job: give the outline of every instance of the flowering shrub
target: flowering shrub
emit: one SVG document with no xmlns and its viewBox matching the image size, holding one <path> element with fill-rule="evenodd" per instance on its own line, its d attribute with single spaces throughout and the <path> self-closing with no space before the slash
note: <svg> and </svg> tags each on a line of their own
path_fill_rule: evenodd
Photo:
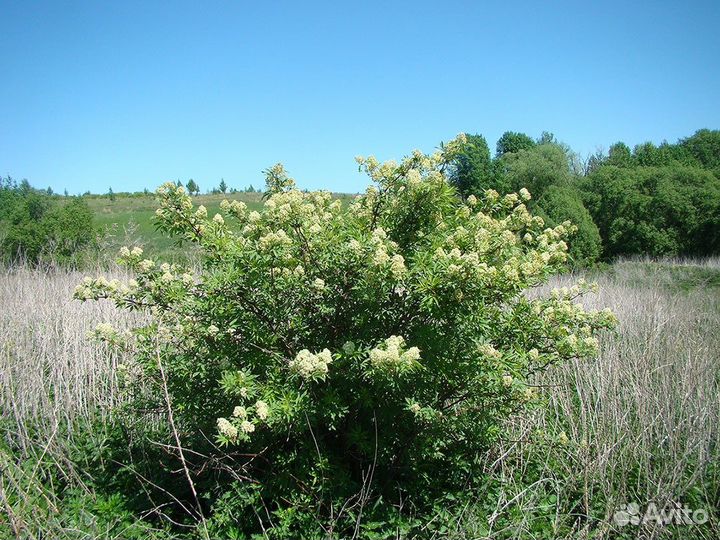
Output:
<svg viewBox="0 0 720 540">
<path fill-rule="evenodd" d="M 538 399 L 528 379 L 551 364 L 597 353 L 597 331 L 613 325 L 612 313 L 586 311 L 577 299 L 589 288 L 585 285 L 532 300 L 523 291 L 543 283 L 565 263 L 570 222 L 550 229 L 527 211 L 528 191 L 501 197 L 492 190 L 463 202 L 448 184 L 444 172 L 463 142 L 459 137 L 431 156 L 416 151 L 399 163 L 357 158 L 374 184 L 345 208 L 327 192 L 301 193 L 279 165 L 268 170 L 268 192 L 262 212 L 249 211 L 241 201 L 223 202 L 221 214 L 210 217 L 204 207 L 195 208 L 183 188 L 168 183 L 159 189 L 158 228 L 202 248 L 202 269 L 196 271 L 145 259 L 140 248 L 122 250 L 121 258 L 137 275 L 128 285 L 87 278 L 75 292 L 80 299 L 112 298 L 122 308 L 148 310 L 151 322 L 133 331 L 144 388 L 156 386 L 157 407 L 163 407 L 162 386 L 166 385 L 184 442 L 234 472 L 206 494 L 216 507 L 209 526 L 276 531 L 280 537 L 307 523 L 335 523 L 336 531 L 355 524 L 365 507 L 378 515 L 398 515 L 400 501 L 421 516 L 436 495 L 471 487 L 478 454 L 501 434 L 502 420 Z M 104 326 L 98 332 L 117 340 L 118 334 Z"/>
</svg>

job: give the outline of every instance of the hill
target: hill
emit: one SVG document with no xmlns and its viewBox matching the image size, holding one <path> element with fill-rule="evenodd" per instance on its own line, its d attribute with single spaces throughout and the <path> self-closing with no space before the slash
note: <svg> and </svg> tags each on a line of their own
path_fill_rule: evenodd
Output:
<svg viewBox="0 0 720 540">
<path fill-rule="evenodd" d="M 140 245 L 149 255 L 167 260 L 186 259 L 190 247 L 186 245 L 181 246 L 155 229 L 153 217 L 158 206 L 153 193 L 120 193 L 112 195 L 84 195 L 83 198 L 93 212 L 93 222 L 100 235 L 99 254 L 113 256 L 122 245 Z M 260 210 L 263 204 L 261 192 L 238 192 L 198 195 L 193 197 L 194 206 L 205 205 L 210 216 L 220 211 L 220 203 L 225 199 L 242 201 L 247 205 L 249 210 Z M 344 202 L 350 200 L 354 195 L 337 193 L 332 196 Z"/>
</svg>

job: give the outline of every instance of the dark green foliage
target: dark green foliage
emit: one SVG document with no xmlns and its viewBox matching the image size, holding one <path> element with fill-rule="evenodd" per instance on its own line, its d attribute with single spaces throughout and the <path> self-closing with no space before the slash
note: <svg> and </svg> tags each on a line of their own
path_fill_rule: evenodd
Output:
<svg viewBox="0 0 720 540">
<path fill-rule="evenodd" d="M 187 189 L 190 194 L 195 194 L 199 193 L 200 189 L 197 183 L 192 179 L 191 179 L 187 182 L 186 187 Z"/>
<path fill-rule="evenodd" d="M 68 263 L 78 251 L 94 242 L 93 215 L 86 202 L 79 198 L 63 198 L 50 196 L 46 191 L 35 190 L 22 183 L 18 186 L 8 177 L 0 185 L 0 256 L 7 261 L 24 260 L 31 263 L 37 263 L 45 256 L 53 257 L 57 262 Z"/>
<path fill-rule="evenodd" d="M 523 187 L 529 189 L 536 201 L 545 200 L 538 206 L 553 224 L 568 218 L 580 227 L 573 253 L 577 263 L 583 264 L 592 260 L 598 255 L 595 230 L 582 208 L 584 202 L 601 235 L 604 256 L 610 258 L 620 255 L 711 255 L 720 252 L 720 185 L 720 131 L 704 129 L 675 144 L 664 142 L 657 146 L 650 142 L 637 145 L 633 151 L 623 142 L 613 143 L 607 156 L 599 151 L 589 158 L 584 169 L 585 178 L 580 178 L 581 170 L 572 167 L 572 154 L 549 133 L 544 133 L 535 144 L 522 134 L 507 132 L 498 143 L 498 156 L 495 161 L 496 176 L 492 187 L 501 191 L 516 191 Z M 582 202 L 573 194 L 572 185 L 582 191 Z M 552 188 L 551 197 L 544 198 Z M 556 214 L 551 215 L 545 206 Z"/>
<path fill-rule="evenodd" d="M 630 148 L 624 142 L 617 142 L 610 147 L 609 154 L 604 164 L 620 167 L 632 167 L 634 164 Z"/>
<path fill-rule="evenodd" d="M 680 141 L 678 145 L 680 148 L 685 149 L 703 168 L 715 170 L 716 174 L 720 173 L 720 130 L 716 130 L 700 129 L 692 136 Z"/>
<path fill-rule="evenodd" d="M 697 168 L 673 165 L 675 166 L 623 168 L 614 166 L 603 166 L 590 175 L 585 182 L 585 197 L 587 205 L 599 228 L 608 256 L 633 254 L 666 255 L 708 255 L 720 251 L 720 180 L 710 172 Z"/>
<path fill-rule="evenodd" d="M 472 135 L 466 134 L 467 144 L 464 151 L 458 155 L 451 175 L 451 179 L 461 195 L 465 198 L 471 194 L 478 195 L 483 193 L 486 189 L 497 188 L 490 151 L 486 139 L 481 135 Z"/>
<path fill-rule="evenodd" d="M 529 189 L 534 198 L 539 199 L 550 186 L 567 186 L 571 181 L 572 177 L 567 154 L 563 148 L 556 144 L 541 144 L 528 149 L 506 154 L 499 161 L 499 168 L 504 175 L 504 183 L 509 191 L 517 191 L 523 188 Z"/>
<path fill-rule="evenodd" d="M 555 226 L 567 220 L 571 221 L 578 229 L 569 242 L 569 252 L 572 262 L 575 266 L 585 266 L 595 263 L 600 257 L 602 250 L 602 244 L 599 231 L 589 212 L 582 202 L 581 194 L 574 187 L 553 185 L 548 188 L 542 198 L 537 201 L 537 214 L 545 219 L 549 226 Z"/>
<path fill-rule="evenodd" d="M 497 142 L 496 149 L 496 157 L 500 157 L 508 153 L 518 152 L 522 150 L 527 150 L 535 146 L 535 141 L 526 134 L 517 132 L 506 131 Z"/>
<path fill-rule="evenodd" d="M 656 147 L 653 143 L 649 142 L 636 146 L 633 153 L 633 166 L 650 166 L 657 167 L 673 165 L 699 166 L 699 162 L 686 147 L 679 145 L 673 145 L 663 142 L 660 146 Z"/>
</svg>

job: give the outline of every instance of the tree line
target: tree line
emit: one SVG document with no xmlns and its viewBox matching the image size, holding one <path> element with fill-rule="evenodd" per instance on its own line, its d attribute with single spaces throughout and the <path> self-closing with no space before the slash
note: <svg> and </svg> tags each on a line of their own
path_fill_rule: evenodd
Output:
<svg viewBox="0 0 720 540">
<path fill-rule="evenodd" d="M 72 262 L 79 250 L 95 242 L 92 211 L 82 197 L 60 197 L 53 195 L 51 190 L 41 190 L 33 188 L 26 179 L 19 182 L 9 176 L 4 178 L 0 177 L 0 260 L 7 262 L 22 260 L 32 263 L 36 263 L 45 258 L 51 259 L 55 262 L 67 263 Z"/>
<path fill-rule="evenodd" d="M 497 142 L 494 157 L 483 135 L 467 135 L 467 144 L 449 175 L 462 197 L 482 195 L 490 188 L 504 194 L 525 187 L 532 192 L 531 210 L 544 218 L 550 227 L 569 219 L 579 227 L 571 244 L 570 254 L 575 264 L 582 265 L 621 256 L 639 255 L 660 256 L 706 256 L 720 253 L 720 131 L 703 129 L 672 144 L 665 142 L 657 146 L 649 142 L 635 146 L 632 150 L 623 142 L 614 143 L 607 152 L 599 151 L 584 160 L 547 131 L 535 139 L 523 133 L 506 131 Z"/>
</svg>

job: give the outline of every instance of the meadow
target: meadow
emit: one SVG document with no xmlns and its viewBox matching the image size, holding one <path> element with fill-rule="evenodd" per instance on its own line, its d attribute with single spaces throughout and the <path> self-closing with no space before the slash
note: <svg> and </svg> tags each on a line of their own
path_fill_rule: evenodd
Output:
<svg viewBox="0 0 720 540">
<path fill-rule="evenodd" d="M 117 194 L 113 197 L 105 196 L 87 196 L 83 197 L 92 211 L 94 218 L 94 224 L 100 232 L 100 252 L 117 252 L 120 246 L 130 244 L 141 245 L 152 253 L 161 253 L 167 259 L 183 258 L 186 254 L 184 249 L 178 247 L 171 238 L 157 233 L 153 220 L 157 204 L 155 194 Z M 250 210 L 259 210 L 262 206 L 262 193 L 238 193 L 198 195 L 195 199 L 198 205 L 204 205 L 210 215 L 220 211 L 220 204 L 223 199 L 243 201 Z"/>
<path fill-rule="evenodd" d="M 599 293 L 586 299 L 588 304 L 612 308 L 621 322 L 616 332 L 603 338 L 598 359 L 574 362 L 551 369 L 536 381 L 546 406 L 509 421 L 509 436 L 484 457 L 484 480 L 475 497 L 447 504 L 454 525 L 428 534 L 435 538 L 677 538 L 712 539 L 720 536 L 717 510 L 720 506 L 720 331 L 720 260 L 621 261 L 587 276 L 599 283 Z M 167 533 L 140 519 L 154 510 L 149 501 L 142 512 L 126 510 L 132 493 L 109 493 L 99 472 L 110 458 L 106 450 L 112 439 L 112 411 L 123 410 L 115 367 L 123 355 L 86 338 L 99 321 L 110 321 L 119 329 L 133 324 L 138 316 L 115 309 L 108 301 L 82 304 L 72 299 L 73 290 L 84 274 L 62 269 L 40 271 L 22 267 L 3 271 L 0 280 L 0 400 L 4 436 L 0 448 L 0 538 L 167 538 Z M 693 525 L 619 524 L 615 515 L 632 503 L 643 509 L 651 502 L 662 508 L 675 503 L 707 512 L 707 522 Z M 549 286 L 564 286 L 581 276 L 574 274 L 557 277 Z M 104 270 L 109 277 L 124 277 L 122 269 Z M 106 214 L 121 217 L 120 205 Z M 531 294 L 547 294 L 548 287 Z"/>
<path fill-rule="evenodd" d="M 140 245 L 150 254 L 162 256 L 164 260 L 188 260 L 188 245 L 180 246 L 171 237 L 157 233 L 154 220 L 157 203 L 155 195 L 141 193 L 131 194 L 119 193 L 112 197 L 105 195 L 96 195 L 82 196 L 93 213 L 93 224 L 98 230 L 99 239 L 96 258 L 106 260 L 108 254 L 114 255 L 122 245 Z M 246 204 L 249 211 L 261 211 L 263 194 L 259 192 L 237 192 L 233 193 L 211 193 L 195 196 L 193 200 L 197 206 L 204 205 L 210 217 L 220 211 L 220 204 L 223 200 L 240 201 Z M 333 197 L 347 203 L 354 195 L 334 192 Z"/>
</svg>

